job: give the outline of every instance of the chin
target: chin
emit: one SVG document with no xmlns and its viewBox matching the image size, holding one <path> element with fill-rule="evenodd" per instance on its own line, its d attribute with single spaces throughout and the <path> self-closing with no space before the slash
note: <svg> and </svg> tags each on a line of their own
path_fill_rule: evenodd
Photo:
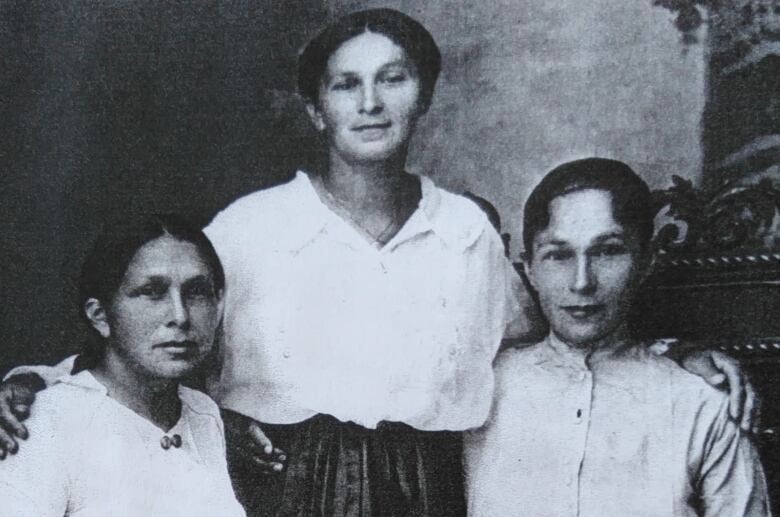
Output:
<svg viewBox="0 0 780 517">
<path fill-rule="evenodd" d="M 156 365 L 152 371 L 153 375 L 162 379 L 175 380 L 179 380 L 190 375 L 196 371 L 200 365 L 200 361 L 173 361 L 166 361 Z"/>
</svg>

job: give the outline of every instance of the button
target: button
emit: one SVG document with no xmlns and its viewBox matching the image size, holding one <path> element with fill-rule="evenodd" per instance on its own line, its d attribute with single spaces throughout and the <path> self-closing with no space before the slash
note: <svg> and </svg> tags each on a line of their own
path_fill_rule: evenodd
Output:
<svg viewBox="0 0 780 517">
<path fill-rule="evenodd" d="M 291 353 L 287 350 L 284 350 L 282 355 L 285 359 L 290 358 Z"/>
<path fill-rule="evenodd" d="M 182 443 L 182 439 L 180 435 L 176 434 L 174 434 L 171 438 L 171 443 L 173 447 L 177 448 L 181 447 Z"/>
<path fill-rule="evenodd" d="M 171 438 L 166 435 L 162 437 L 160 442 L 161 446 L 164 450 L 168 450 L 171 446 Z"/>
</svg>

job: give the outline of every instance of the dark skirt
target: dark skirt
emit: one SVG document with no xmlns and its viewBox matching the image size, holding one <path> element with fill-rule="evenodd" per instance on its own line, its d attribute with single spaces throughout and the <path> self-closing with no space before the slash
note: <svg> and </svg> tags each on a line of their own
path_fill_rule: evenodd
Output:
<svg viewBox="0 0 780 517">
<path fill-rule="evenodd" d="M 367 429 L 353 423 L 345 423 L 327 415 L 318 415 L 298 424 L 286 425 L 262 424 L 262 429 L 275 445 L 287 453 L 287 468 L 280 474 L 264 474 L 248 460 L 249 456 L 241 445 L 245 439 L 239 433 L 251 420 L 240 414 L 224 409 L 222 415 L 225 420 L 229 470 L 238 499 L 246 508 L 248 516 L 294 516 L 405 517 L 414 516 L 437 517 L 465 515 L 461 434 L 457 432 L 429 432 L 417 430 L 405 424 L 381 422 L 377 429 Z"/>
</svg>

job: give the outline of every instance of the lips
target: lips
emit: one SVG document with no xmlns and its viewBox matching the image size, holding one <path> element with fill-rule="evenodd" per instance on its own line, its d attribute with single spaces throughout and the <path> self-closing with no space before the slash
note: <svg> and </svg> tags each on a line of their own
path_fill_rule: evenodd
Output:
<svg viewBox="0 0 780 517">
<path fill-rule="evenodd" d="M 604 310 L 605 306 L 602 304 L 584 304 L 580 305 L 574 305 L 562 306 L 561 308 L 574 319 L 587 319 L 599 314 Z"/>
<path fill-rule="evenodd" d="M 364 124 L 352 127 L 352 130 L 357 132 L 373 130 L 381 130 L 388 129 L 392 124 L 388 121 L 388 122 L 369 124 Z"/>
<path fill-rule="evenodd" d="M 189 340 L 177 341 L 173 340 L 169 341 L 155 345 L 154 348 L 161 348 L 171 352 L 186 352 L 192 350 L 196 350 L 198 346 L 196 342 Z"/>
</svg>

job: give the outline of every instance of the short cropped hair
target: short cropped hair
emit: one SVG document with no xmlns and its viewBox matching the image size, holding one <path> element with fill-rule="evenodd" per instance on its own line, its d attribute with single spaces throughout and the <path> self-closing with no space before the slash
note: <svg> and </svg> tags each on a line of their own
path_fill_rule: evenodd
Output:
<svg viewBox="0 0 780 517">
<path fill-rule="evenodd" d="M 602 158 L 587 158 L 565 163 L 551 170 L 533 190 L 528 199 L 524 209 L 523 232 L 523 242 L 526 255 L 530 258 L 533 252 L 533 242 L 536 235 L 548 227 L 550 218 L 550 204 L 557 197 L 577 191 L 592 189 L 605 191 L 611 194 L 613 215 L 616 221 L 638 237 L 641 253 L 648 253 L 653 235 L 655 210 L 649 186 L 627 165 L 620 161 Z"/>
<path fill-rule="evenodd" d="M 298 92 L 306 101 L 316 105 L 319 101 L 319 87 L 330 57 L 345 42 L 367 31 L 383 35 L 402 48 L 415 67 L 420 79 L 421 89 L 420 95 L 425 107 L 429 106 L 441 68 L 441 54 L 432 36 L 424 26 L 409 16 L 393 9 L 381 8 L 358 11 L 339 18 L 320 32 L 305 46 L 298 59 Z"/>
</svg>

